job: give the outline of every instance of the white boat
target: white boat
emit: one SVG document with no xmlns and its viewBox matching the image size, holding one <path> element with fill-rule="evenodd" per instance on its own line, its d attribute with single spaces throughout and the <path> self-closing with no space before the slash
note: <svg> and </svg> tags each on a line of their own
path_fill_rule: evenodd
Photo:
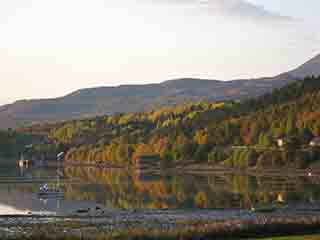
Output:
<svg viewBox="0 0 320 240">
<path fill-rule="evenodd" d="M 54 187 L 50 186 L 47 184 L 42 185 L 39 190 L 38 194 L 39 198 L 43 199 L 52 198 L 62 198 L 64 197 L 64 193 L 60 186 L 60 175 L 62 175 L 62 171 L 60 169 L 60 162 L 63 155 L 63 153 L 61 153 L 57 155 L 57 170 L 56 175 L 57 173 L 57 179 L 56 184 Z"/>
<path fill-rule="evenodd" d="M 64 192 L 59 188 L 59 184 L 57 187 L 49 187 L 49 185 L 47 184 L 45 184 L 41 186 L 39 190 L 38 195 L 41 198 L 62 198 L 64 196 Z"/>
</svg>

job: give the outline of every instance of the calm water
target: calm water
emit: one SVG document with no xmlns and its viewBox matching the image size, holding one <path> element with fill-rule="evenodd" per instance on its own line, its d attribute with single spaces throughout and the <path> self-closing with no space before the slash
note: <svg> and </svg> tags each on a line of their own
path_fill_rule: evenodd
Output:
<svg viewBox="0 0 320 240">
<path fill-rule="evenodd" d="M 163 173 L 139 172 L 128 173 L 124 170 L 117 170 L 77 167 L 64 169 L 61 184 L 65 194 L 63 198 L 57 199 L 52 198 L 46 199 L 40 199 L 37 194 L 38 189 L 43 183 L 56 184 L 56 168 L 35 168 L 21 169 L 14 167 L 1 167 L 0 172 L 0 214 L 26 213 L 30 211 L 36 213 L 72 212 L 82 209 L 101 207 L 110 209 L 184 209 L 205 208 L 218 209 L 243 208 L 248 209 L 252 207 L 273 205 L 278 199 L 288 204 L 307 204 L 320 202 L 320 179 L 316 177 L 262 177 L 227 175 L 197 175 L 193 174 L 167 175 Z"/>
</svg>

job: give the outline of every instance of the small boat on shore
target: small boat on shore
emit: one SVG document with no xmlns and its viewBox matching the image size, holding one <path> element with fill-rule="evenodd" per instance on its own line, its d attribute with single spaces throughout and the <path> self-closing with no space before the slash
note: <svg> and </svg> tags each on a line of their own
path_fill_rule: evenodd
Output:
<svg viewBox="0 0 320 240">
<path fill-rule="evenodd" d="M 61 187 L 60 186 L 60 175 L 64 175 L 63 174 L 60 168 L 61 164 L 60 166 L 61 157 L 62 158 L 64 153 L 59 153 L 57 156 L 57 164 L 56 179 L 57 177 L 56 185 L 53 187 L 51 187 L 47 184 L 42 185 L 39 190 L 38 195 L 41 198 L 62 198 L 64 197 L 64 193 Z"/>
<path fill-rule="evenodd" d="M 64 192 L 59 188 L 52 188 L 47 185 L 49 184 L 45 184 L 41 186 L 39 190 L 38 195 L 41 198 L 62 198 L 64 196 Z"/>
</svg>

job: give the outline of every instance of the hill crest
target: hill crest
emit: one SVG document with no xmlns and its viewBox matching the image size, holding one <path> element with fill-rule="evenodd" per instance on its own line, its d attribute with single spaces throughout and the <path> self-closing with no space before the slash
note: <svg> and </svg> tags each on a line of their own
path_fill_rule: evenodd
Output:
<svg viewBox="0 0 320 240">
<path fill-rule="evenodd" d="M 267 78 L 224 81 L 204 79 L 188 78 L 183 78 L 166 81 L 158 84 L 134 85 L 122 85 L 115 87 L 104 87 L 81 89 L 60 98 L 50 99 L 21 100 L 11 104 L 0 106 L 0 128 L 14 128 L 39 123 L 60 121 L 91 117 L 122 112 L 138 112 L 156 109 L 163 106 L 170 106 L 180 104 L 189 101 L 199 101 L 205 99 L 212 101 L 239 100 L 250 97 L 257 97 L 283 86 L 290 82 L 300 79 L 308 75 L 320 75 L 320 54 L 296 69 L 292 71 L 273 77 Z"/>
</svg>

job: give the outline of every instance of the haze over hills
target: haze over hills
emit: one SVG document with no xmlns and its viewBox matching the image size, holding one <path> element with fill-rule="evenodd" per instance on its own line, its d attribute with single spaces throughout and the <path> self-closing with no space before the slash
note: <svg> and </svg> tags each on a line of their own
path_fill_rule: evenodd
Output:
<svg viewBox="0 0 320 240">
<path fill-rule="evenodd" d="M 26 100 L 18 101 L 12 104 L 6 105 L 0 107 L 0 128 L 4 129 L 40 123 L 91 117 L 108 114 L 113 114 L 123 112 L 136 112 L 154 109 L 164 106 L 180 104 L 189 101 L 198 101 L 204 99 L 211 101 L 236 100 L 251 97 L 259 96 L 276 88 L 280 88 L 288 83 L 302 78 L 308 75 L 320 75 L 320 54 L 306 63 L 294 70 L 271 78 L 250 79 L 244 80 L 223 81 L 185 78 L 167 81 L 158 84 L 136 85 L 124 85 L 117 87 L 105 87 L 86 89 L 82 89 L 60 98 L 52 99 Z"/>
</svg>

